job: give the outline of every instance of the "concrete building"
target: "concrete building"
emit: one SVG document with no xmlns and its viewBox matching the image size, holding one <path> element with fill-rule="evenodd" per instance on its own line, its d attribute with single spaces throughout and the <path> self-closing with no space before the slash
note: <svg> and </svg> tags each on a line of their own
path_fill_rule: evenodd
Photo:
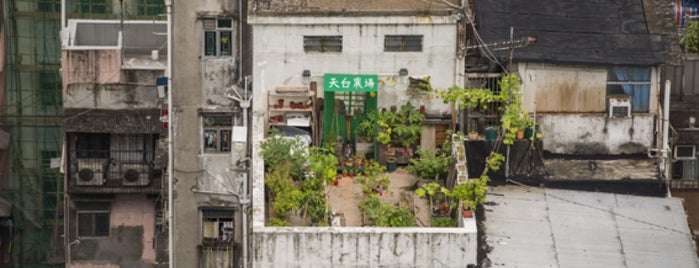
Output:
<svg viewBox="0 0 699 268">
<path fill-rule="evenodd" d="M 63 103 L 64 110 L 63 127 L 65 133 L 63 157 L 66 190 L 65 213 L 65 249 L 66 267 L 153 267 L 167 259 L 167 235 L 163 217 L 164 198 L 163 191 L 163 174 L 167 164 L 165 155 L 165 129 L 161 120 L 165 95 L 156 88 L 156 80 L 164 76 L 167 59 L 166 23 L 162 21 L 110 20 L 76 20 L 69 20 L 63 31 L 62 57 Z"/>
<path fill-rule="evenodd" d="M 248 174 L 247 168 L 250 164 L 249 153 L 246 103 L 252 95 L 246 86 L 244 77 L 246 73 L 242 59 L 247 58 L 240 35 L 244 32 L 245 1 L 227 0 L 197 1 L 178 0 L 172 2 L 172 41 L 171 98 L 172 138 L 173 167 L 171 175 L 173 182 L 173 235 L 172 248 L 174 267 L 237 267 L 244 262 L 247 247 L 245 241 L 247 232 L 243 231 L 246 224 L 245 205 Z"/>
<path fill-rule="evenodd" d="M 251 259 L 253 267 L 307 266 L 332 267 L 382 266 L 419 267 L 462 267 L 476 263 L 476 235 L 475 224 L 470 228 L 433 228 L 309 227 L 265 227 L 266 212 L 264 177 L 264 164 L 259 154 L 258 144 L 265 138 L 268 128 L 274 125 L 299 126 L 309 132 L 314 144 L 319 145 L 322 139 L 328 139 L 327 132 L 321 133 L 320 114 L 330 109 L 328 104 L 340 103 L 352 117 L 364 114 L 363 104 L 353 104 L 353 100 L 375 101 L 381 110 L 409 103 L 418 107 L 425 105 L 426 114 L 452 113 L 451 107 L 440 100 L 411 92 L 411 81 L 419 80 L 428 81 L 432 88 L 442 89 L 463 84 L 463 64 L 457 48 L 461 41 L 461 1 L 355 1 L 351 2 L 325 1 L 250 1 L 249 5 L 249 20 L 253 33 L 253 77 L 252 150 L 252 203 L 253 221 Z M 296 117 L 288 114 L 281 115 L 285 120 L 274 119 L 286 110 L 278 104 L 288 91 L 300 91 L 308 93 L 312 104 L 325 107 L 325 111 L 309 112 L 301 116 L 306 119 L 305 124 L 297 124 Z M 333 124 L 333 117 L 323 116 L 330 119 L 322 124 Z M 353 140 L 352 135 L 343 136 L 343 141 Z"/>
</svg>

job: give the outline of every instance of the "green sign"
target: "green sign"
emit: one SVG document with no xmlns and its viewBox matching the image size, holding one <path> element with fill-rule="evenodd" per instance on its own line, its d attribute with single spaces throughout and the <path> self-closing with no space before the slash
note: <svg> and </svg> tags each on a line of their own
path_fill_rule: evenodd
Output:
<svg viewBox="0 0 699 268">
<path fill-rule="evenodd" d="M 343 74 L 325 74 L 324 79 L 324 91 L 341 92 L 345 91 L 366 92 L 376 92 L 378 88 L 378 75 L 365 75 Z"/>
</svg>

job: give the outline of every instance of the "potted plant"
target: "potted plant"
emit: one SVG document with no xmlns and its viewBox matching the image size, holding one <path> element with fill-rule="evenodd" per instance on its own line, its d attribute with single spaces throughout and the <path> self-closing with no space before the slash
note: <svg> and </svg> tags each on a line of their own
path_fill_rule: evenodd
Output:
<svg viewBox="0 0 699 268">
<path fill-rule="evenodd" d="M 448 215 L 450 211 L 451 207 L 447 199 L 449 195 L 449 190 L 436 182 L 433 181 L 421 184 L 415 191 L 415 194 L 419 197 L 427 197 L 429 201 L 429 207 L 432 208 L 432 216 L 444 215 Z"/>
<path fill-rule="evenodd" d="M 417 152 L 418 157 L 415 159 L 410 159 L 407 169 L 408 173 L 422 179 L 432 179 L 436 180 L 445 177 L 448 171 L 449 166 L 452 161 L 452 157 L 449 155 L 433 149 L 419 149 Z"/>
<path fill-rule="evenodd" d="M 408 102 L 396 111 L 384 111 L 380 112 L 377 118 L 378 132 L 377 141 L 383 144 L 390 146 L 410 147 L 416 143 L 419 139 L 423 129 L 424 114 L 420 113 L 418 109 L 409 102 Z"/>
<path fill-rule="evenodd" d="M 470 181 L 456 185 L 452 191 L 450 192 L 450 196 L 456 200 L 460 201 L 462 206 L 463 216 L 466 217 L 473 214 L 471 213 L 476 210 L 478 206 L 484 203 L 486 198 L 487 188 L 487 180 L 481 178 L 477 179 L 474 179 Z"/>
<path fill-rule="evenodd" d="M 375 110 L 367 113 L 365 117 L 355 129 L 355 148 L 357 153 L 361 153 L 365 155 L 372 152 L 373 142 L 377 135 L 377 124 L 378 112 Z"/>
</svg>

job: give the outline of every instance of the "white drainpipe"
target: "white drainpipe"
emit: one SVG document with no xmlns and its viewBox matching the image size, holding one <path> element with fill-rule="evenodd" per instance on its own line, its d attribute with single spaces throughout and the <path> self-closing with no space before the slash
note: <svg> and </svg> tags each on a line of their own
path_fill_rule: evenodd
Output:
<svg viewBox="0 0 699 268">
<path fill-rule="evenodd" d="M 168 209 L 167 213 L 168 223 L 168 267 L 172 268 L 175 267 L 174 262 L 174 217 L 173 194 L 173 168 L 174 164 L 173 151 L 173 124 L 172 95 L 173 91 L 172 66 L 172 13 L 172 0 L 165 0 L 167 11 L 167 63 L 166 76 L 168 80 L 167 105 L 168 107 L 167 123 L 168 127 L 168 165 L 167 169 L 168 179 Z"/>
</svg>

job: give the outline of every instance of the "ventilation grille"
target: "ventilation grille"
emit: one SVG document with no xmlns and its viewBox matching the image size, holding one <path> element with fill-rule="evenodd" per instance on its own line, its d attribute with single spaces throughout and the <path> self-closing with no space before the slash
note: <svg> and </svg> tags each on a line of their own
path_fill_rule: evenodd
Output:
<svg viewBox="0 0 699 268">
<path fill-rule="evenodd" d="M 609 118 L 627 118 L 631 117 L 631 105 L 630 101 L 626 98 L 627 99 L 621 98 L 609 98 Z"/>
</svg>

